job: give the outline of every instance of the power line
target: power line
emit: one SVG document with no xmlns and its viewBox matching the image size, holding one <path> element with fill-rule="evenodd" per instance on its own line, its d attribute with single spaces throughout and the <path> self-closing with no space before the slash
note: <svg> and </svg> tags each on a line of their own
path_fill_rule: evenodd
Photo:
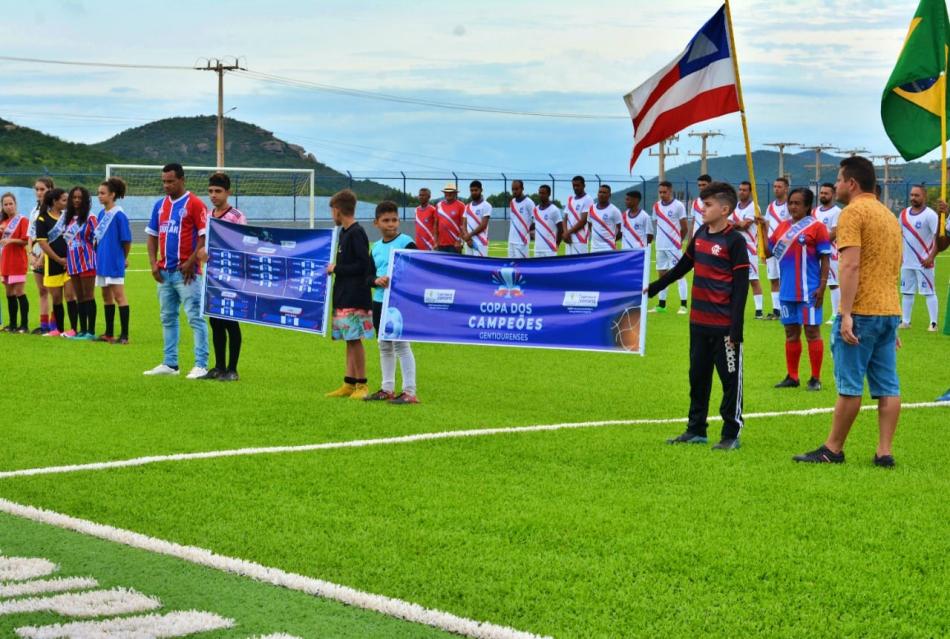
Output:
<svg viewBox="0 0 950 639">
<path fill-rule="evenodd" d="M 12 62 L 48 64 L 72 66 L 80 66 L 110 68 L 144 69 L 161 70 L 192 70 L 192 67 L 187 66 L 121 63 L 102 62 L 76 61 L 8 56 L 0 56 L 0 60 Z"/>
</svg>

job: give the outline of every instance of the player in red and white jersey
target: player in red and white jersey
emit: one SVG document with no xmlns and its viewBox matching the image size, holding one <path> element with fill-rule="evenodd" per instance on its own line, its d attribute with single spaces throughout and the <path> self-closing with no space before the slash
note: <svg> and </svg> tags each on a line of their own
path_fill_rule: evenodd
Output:
<svg viewBox="0 0 950 639">
<path fill-rule="evenodd" d="M 682 257 L 685 240 L 688 234 L 687 213 L 683 203 L 674 198 L 672 182 L 661 181 L 658 190 L 659 200 L 655 203 L 653 209 L 654 225 L 656 232 L 656 267 L 660 278 L 675 266 Z M 681 305 L 678 314 L 687 314 L 687 283 L 682 278 L 677 281 Z M 658 294 L 659 300 L 658 305 L 650 309 L 649 313 L 666 313 L 667 290 L 665 289 Z"/>
<path fill-rule="evenodd" d="M 819 205 L 812 212 L 813 216 L 824 224 L 831 240 L 832 252 L 830 258 L 830 266 L 828 284 L 831 300 L 831 317 L 825 324 L 832 325 L 840 303 L 840 292 L 838 284 L 838 254 L 836 240 L 837 228 L 841 210 L 835 202 L 836 185 L 829 183 L 823 183 L 819 190 Z"/>
<path fill-rule="evenodd" d="M 509 204 L 509 217 L 508 258 L 528 258 L 530 239 L 530 233 L 535 205 L 533 201 L 524 194 L 524 184 L 522 180 L 512 180 L 512 198 Z"/>
<path fill-rule="evenodd" d="M 738 202 L 735 210 L 730 218 L 730 222 L 740 233 L 745 241 L 749 259 L 749 279 L 755 306 L 755 319 L 764 319 L 763 312 L 763 293 L 760 281 L 760 262 L 758 252 L 758 228 L 755 222 L 756 218 L 755 206 L 751 196 L 751 183 L 743 180 L 738 187 Z"/>
<path fill-rule="evenodd" d="M 789 180 L 783 176 L 776 178 L 773 184 L 774 199 L 768 206 L 764 216 L 766 220 L 769 238 L 781 223 L 790 219 L 788 211 L 787 200 L 789 188 Z M 777 320 L 781 318 L 780 307 L 780 269 L 778 261 L 772 257 L 766 260 L 767 276 L 770 281 L 771 290 L 772 312 L 768 317 L 772 319 Z"/>
<path fill-rule="evenodd" d="M 626 209 L 623 214 L 621 227 L 622 239 L 622 250 L 646 249 L 653 241 L 654 237 L 653 224 L 650 217 L 641 206 L 642 194 L 637 190 L 633 190 L 626 193 L 625 198 Z"/>
<path fill-rule="evenodd" d="M 620 234 L 620 227 L 622 220 L 622 215 L 619 209 L 610 202 L 612 191 L 610 185 L 602 184 L 598 189 L 597 202 L 590 207 L 588 213 L 591 252 L 612 251 L 617 249 L 617 241 Z"/>
<path fill-rule="evenodd" d="M 465 204 L 458 200 L 458 189 L 455 183 L 449 183 L 441 190 L 445 198 L 436 205 L 435 235 L 436 239 L 436 250 L 444 252 L 461 253 L 462 241 L 462 232 L 465 214 Z"/>
<path fill-rule="evenodd" d="M 703 217 L 704 207 L 702 199 L 697 196 L 692 202 L 688 222 L 688 236 L 686 242 L 688 245 L 689 240 L 703 223 Z M 701 192 L 713 181 L 710 175 L 704 174 L 697 177 L 697 193 Z"/>
<path fill-rule="evenodd" d="M 594 201 L 585 191 L 586 184 L 583 176 L 575 176 L 572 180 L 573 195 L 568 197 L 567 204 L 564 212 L 565 222 L 565 233 L 563 239 L 566 245 L 565 255 L 579 255 L 588 253 L 588 212 Z"/>
<path fill-rule="evenodd" d="M 461 238 L 466 247 L 465 254 L 483 257 L 489 257 L 489 248 L 488 227 L 492 210 L 491 205 L 482 198 L 483 189 L 480 180 L 471 181 L 470 188 L 471 201 L 465 206 L 465 228 L 462 232 Z"/>
<path fill-rule="evenodd" d="M 564 231 L 564 222 L 561 210 L 550 201 L 551 191 L 550 185 L 540 185 L 538 190 L 539 204 L 533 209 L 534 251 L 534 257 L 545 257 L 556 256 Z"/>
<path fill-rule="evenodd" d="M 437 214 L 436 207 L 430 203 L 431 195 L 430 189 L 426 188 L 421 188 L 418 193 L 419 205 L 415 210 L 415 244 L 418 249 L 423 250 L 435 250 L 436 246 L 436 220 Z"/>
<path fill-rule="evenodd" d="M 938 304 L 934 283 L 935 271 L 932 257 L 939 228 L 939 215 L 926 205 L 927 197 L 925 187 L 917 185 L 911 188 L 910 197 L 911 206 L 901 211 L 899 217 L 903 238 L 903 261 L 901 275 L 901 291 L 903 295 L 903 318 L 900 328 L 910 328 L 915 294 L 925 295 L 929 316 L 929 331 L 936 332 L 937 328 Z"/>
</svg>

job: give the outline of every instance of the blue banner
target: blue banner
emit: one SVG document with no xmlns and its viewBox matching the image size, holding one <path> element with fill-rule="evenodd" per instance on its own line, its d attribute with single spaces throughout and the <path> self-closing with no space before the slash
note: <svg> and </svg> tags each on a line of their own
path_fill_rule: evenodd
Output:
<svg viewBox="0 0 950 639">
<path fill-rule="evenodd" d="M 202 300 L 202 313 L 207 316 L 322 334 L 327 332 L 330 280 L 326 270 L 335 253 L 337 236 L 336 229 L 304 229 L 274 228 L 235 224 L 211 219 L 208 226 L 207 237 L 208 261 Z"/>
<path fill-rule="evenodd" d="M 390 285 L 386 292 L 379 338 L 385 340 L 623 352 L 643 354 L 645 339 L 645 277 L 646 251 L 605 252 L 582 256 L 518 259 L 481 258 L 433 252 L 396 250 L 390 265 Z"/>
</svg>

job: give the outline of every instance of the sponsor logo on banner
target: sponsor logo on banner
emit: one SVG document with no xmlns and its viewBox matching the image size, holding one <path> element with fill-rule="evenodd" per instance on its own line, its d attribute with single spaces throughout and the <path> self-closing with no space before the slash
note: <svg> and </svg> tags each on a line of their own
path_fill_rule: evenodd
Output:
<svg viewBox="0 0 950 639">
<path fill-rule="evenodd" d="M 570 308 L 595 308 L 598 306 L 600 293 L 596 291 L 565 291 L 562 306 Z"/>
<path fill-rule="evenodd" d="M 425 304 L 446 307 L 453 304 L 455 299 L 455 289 L 425 289 L 424 294 L 424 300 Z"/>
</svg>

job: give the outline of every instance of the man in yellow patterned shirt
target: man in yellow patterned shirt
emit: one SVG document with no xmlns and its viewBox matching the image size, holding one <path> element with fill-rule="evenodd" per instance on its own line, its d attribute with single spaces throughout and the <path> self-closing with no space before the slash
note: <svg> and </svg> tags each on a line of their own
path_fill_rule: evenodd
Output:
<svg viewBox="0 0 950 639">
<path fill-rule="evenodd" d="M 816 450 L 794 457 L 794 461 L 816 463 L 844 463 L 844 443 L 859 412 L 866 378 L 872 398 L 878 399 L 879 417 L 879 441 L 873 464 L 882 467 L 893 467 L 892 443 L 900 412 L 900 391 L 896 362 L 896 353 L 899 343 L 896 332 L 901 316 L 899 289 L 902 254 L 902 236 L 897 218 L 873 196 L 877 177 L 873 164 L 863 157 L 849 157 L 841 162 L 836 187 L 837 199 L 847 205 L 841 212 L 837 229 L 841 299 L 831 336 L 831 348 L 835 366 L 835 380 L 839 395 L 836 403 L 831 430 L 825 443 Z"/>
</svg>

